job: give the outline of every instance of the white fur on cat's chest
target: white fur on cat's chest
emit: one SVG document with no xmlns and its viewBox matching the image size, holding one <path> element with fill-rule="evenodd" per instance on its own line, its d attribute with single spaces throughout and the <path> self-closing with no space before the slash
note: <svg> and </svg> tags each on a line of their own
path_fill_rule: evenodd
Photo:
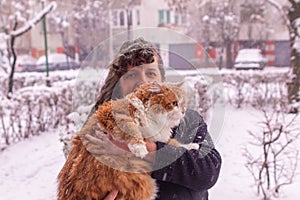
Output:
<svg viewBox="0 0 300 200">
<path fill-rule="evenodd" d="M 169 126 L 168 118 L 168 114 L 166 113 L 162 113 L 164 114 L 157 114 L 152 118 L 148 118 L 146 119 L 147 123 L 143 126 L 138 126 L 140 131 L 145 139 L 146 137 L 152 141 L 155 141 L 166 142 L 170 139 L 171 135 L 171 130 Z"/>
</svg>

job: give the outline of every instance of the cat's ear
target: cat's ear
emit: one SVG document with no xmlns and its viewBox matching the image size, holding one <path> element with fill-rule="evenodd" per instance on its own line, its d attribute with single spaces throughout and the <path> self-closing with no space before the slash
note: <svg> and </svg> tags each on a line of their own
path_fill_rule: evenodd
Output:
<svg viewBox="0 0 300 200">
<path fill-rule="evenodd" d="M 155 81 L 154 83 L 153 81 L 148 89 L 148 91 L 156 93 L 158 93 L 162 92 L 162 88 L 160 84 L 159 83 Z"/>
<path fill-rule="evenodd" d="M 175 84 L 177 87 L 182 87 L 184 85 L 184 81 L 182 81 Z"/>
<path fill-rule="evenodd" d="M 172 83 L 166 83 L 166 85 L 173 86 L 181 88 L 184 84 L 184 81 L 180 81 L 182 82 Z"/>
</svg>

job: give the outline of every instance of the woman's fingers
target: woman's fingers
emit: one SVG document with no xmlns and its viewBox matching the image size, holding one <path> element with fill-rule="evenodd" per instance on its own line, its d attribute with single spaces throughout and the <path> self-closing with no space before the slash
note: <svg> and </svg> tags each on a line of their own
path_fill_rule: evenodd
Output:
<svg viewBox="0 0 300 200">
<path fill-rule="evenodd" d="M 86 148 L 91 154 L 95 156 L 104 155 L 121 155 L 125 153 L 128 149 L 127 145 L 113 140 L 111 136 L 100 131 L 94 131 L 96 132 L 86 134 L 83 136 L 81 138 Z"/>
<path fill-rule="evenodd" d="M 106 196 L 104 200 L 113 200 L 117 197 L 118 191 L 116 190 L 111 191 L 107 196 Z"/>
</svg>

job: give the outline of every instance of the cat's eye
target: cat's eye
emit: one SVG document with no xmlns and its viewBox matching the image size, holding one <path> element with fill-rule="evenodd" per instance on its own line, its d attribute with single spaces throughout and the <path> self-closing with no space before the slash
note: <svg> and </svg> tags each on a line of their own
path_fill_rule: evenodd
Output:
<svg viewBox="0 0 300 200">
<path fill-rule="evenodd" d="M 178 102 L 176 101 L 174 101 L 172 102 L 173 106 L 178 106 Z"/>
</svg>

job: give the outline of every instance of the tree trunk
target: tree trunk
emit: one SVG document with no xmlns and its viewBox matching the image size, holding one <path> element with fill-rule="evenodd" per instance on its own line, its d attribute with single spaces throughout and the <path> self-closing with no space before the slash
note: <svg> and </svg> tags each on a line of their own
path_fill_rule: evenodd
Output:
<svg viewBox="0 0 300 200">
<path fill-rule="evenodd" d="M 299 41 L 300 37 L 298 29 L 300 29 L 300 28 L 296 26 L 299 25 L 295 22 L 298 20 L 299 22 L 300 18 L 300 2 L 298 2 L 294 1 L 293 3 L 290 1 L 292 3 L 292 7 L 289 11 L 288 16 L 290 23 L 291 26 L 289 31 L 290 36 L 291 54 L 291 60 L 292 78 L 290 82 L 288 84 L 288 99 L 289 103 L 297 102 L 300 101 L 299 93 L 300 83 L 300 51 L 299 49 L 295 49 L 295 43 Z M 295 111 L 293 112 L 299 112 L 297 111 L 299 110 Z"/>
<path fill-rule="evenodd" d="M 7 97 L 10 98 L 10 95 L 13 91 L 13 79 L 15 68 L 16 60 L 16 56 L 14 48 L 15 41 L 16 37 L 12 35 L 10 41 L 10 50 L 12 54 L 13 58 L 12 66 L 11 67 L 11 71 L 9 76 L 8 85 L 8 92 Z M 17 20 L 15 20 L 13 30 L 16 30 L 18 24 Z"/>
<path fill-rule="evenodd" d="M 231 50 L 232 46 L 232 42 L 230 41 L 226 41 L 226 68 L 232 68 L 233 66 L 232 51 L 231 52 L 232 48 Z"/>
<path fill-rule="evenodd" d="M 127 8 L 126 12 L 127 22 L 127 40 L 131 40 L 132 38 L 131 32 L 131 28 L 132 22 L 131 21 L 132 19 L 130 14 L 131 10 L 131 8 Z"/>
<path fill-rule="evenodd" d="M 298 102 L 300 101 L 299 93 L 300 81 L 300 53 L 298 52 L 294 49 L 292 49 L 291 55 L 291 59 L 292 77 L 291 82 L 288 83 L 288 99 L 289 103 Z"/>
</svg>

